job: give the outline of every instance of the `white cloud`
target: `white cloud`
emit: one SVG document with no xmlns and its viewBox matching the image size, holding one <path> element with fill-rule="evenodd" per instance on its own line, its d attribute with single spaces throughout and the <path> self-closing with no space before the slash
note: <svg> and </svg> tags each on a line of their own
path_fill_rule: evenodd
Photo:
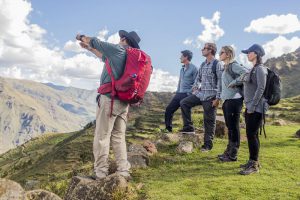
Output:
<svg viewBox="0 0 300 200">
<path fill-rule="evenodd" d="M 300 38 L 296 37 L 292 37 L 291 39 L 287 39 L 287 38 L 283 36 L 279 36 L 273 40 L 266 43 L 263 46 L 264 49 L 266 54 L 264 57 L 265 60 L 272 57 L 277 57 L 287 53 L 294 52 L 300 45 Z"/>
<path fill-rule="evenodd" d="M 162 70 L 160 69 L 154 69 L 151 78 L 150 83 L 148 89 L 150 91 L 157 91 L 172 92 L 176 91 L 179 78 L 176 76 L 170 75 L 170 73 Z"/>
<path fill-rule="evenodd" d="M 85 52 L 86 50 L 80 47 L 79 42 L 80 41 L 72 41 L 70 40 L 66 42 L 64 46 L 64 50 L 67 51 L 79 53 L 81 52 Z"/>
<path fill-rule="evenodd" d="M 286 15 L 270 15 L 266 16 L 263 18 L 256 19 L 251 21 L 250 25 L 244 29 L 244 31 L 249 32 L 254 32 L 262 34 L 283 34 L 292 33 L 300 30 L 300 21 L 297 16 L 297 15 L 292 14 L 288 14 Z"/>
<path fill-rule="evenodd" d="M 184 40 L 183 43 L 185 45 L 191 45 L 193 43 L 193 39 L 188 38 Z"/>
<path fill-rule="evenodd" d="M 195 47 L 200 48 L 200 46 L 207 42 L 215 42 L 219 40 L 225 33 L 223 29 L 219 26 L 221 12 L 217 11 L 212 15 L 214 16 L 210 19 L 203 17 L 201 17 L 201 23 L 204 27 L 204 29 L 200 35 L 198 35 L 196 39 L 188 38 L 183 41 L 183 44 L 187 45 L 191 45 Z"/>
<path fill-rule="evenodd" d="M 46 46 L 46 42 L 44 36 L 48 32 L 38 25 L 30 23 L 29 16 L 32 10 L 31 3 L 23 0 L 0 0 L 0 75 L 6 77 L 28 79 L 43 82 L 51 82 L 63 85 L 74 85 L 88 89 L 95 89 L 95 83 L 97 83 L 103 67 L 103 63 L 100 63 L 99 59 L 93 56 L 80 48 L 79 44 L 75 41 L 67 41 L 63 49 L 61 49 L 56 47 L 52 48 Z M 63 50 L 72 51 L 81 54 L 77 54 L 72 57 L 66 58 Z M 105 29 L 99 32 L 99 36 L 105 37 L 109 31 Z"/>
<path fill-rule="evenodd" d="M 201 17 L 201 23 L 204 27 L 204 29 L 201 34 L 197 38 L 200 43 L 213 42 L 215 42 L 219 40 L 224 34 L 225 33 L 223 29 L 219 27 L 220 16 L 220 12 L 218 11 L 216 11 L 211 19 L 206 19 L 208 18 Z"/>
<path fill-rule="evenodd" d="M 57 48 L 51 48 L 46 46 L 45 35 L 48 32 L 38 25 L 30 23 L 28 16 L 32 10 L 31 3 L 23 0 L 0 0 L 0 76 L 27 79 L 42 82 L 50 82 L 61 85 L 78 87 L 88 89 L 96 89 L 99 84 L 99 78 L 103 68 L 103 63 L 97 58 L 90 53 L 80 48 L 78 42 L 74 39 L 66 42 L 63 49 Z M 149 90 L 154 91 L 176 91 L 178 80 L 178 76 L 173 76 L 166 72 L 159 69 L 154 69 L 150 83 Z M 119 37 L 118 32 L 110 35 L 106 28 L 98 32 L 97 37 L 104 41 L 115 43 L 119 43 Z M 66 57 L 65 51 L 70 51 L 75 52 L 75 56 Z"/>
</svg>

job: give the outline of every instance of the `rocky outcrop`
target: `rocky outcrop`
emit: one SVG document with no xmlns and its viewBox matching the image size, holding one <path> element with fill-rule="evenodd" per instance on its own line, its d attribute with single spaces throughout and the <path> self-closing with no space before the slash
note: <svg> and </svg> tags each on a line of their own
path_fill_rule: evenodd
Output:
<svg viewBox="0 0 300 200">
<path fill-rule="evenodd" d="M 73 177 L 70 184 L 66 194 L 65 196 L 65 200 L 110 200 L 117 196 L 120 197 L 125 197 L 119 199 L 126 199 L 126 196 L 128 192 L 128 184 L 125 178 L 117 174 L 112 174 L 103 179 L 98 180 L 94 180 L 77 176 Z"/>
<path fill-rule="evenodd" d="M 0 200 L 62 200 L 60 197 L 55 194 L 45 190 L 34 190 L 25 192 L 25 190 L 17 183 L 13 181 L 5 179 L 0 179 Z"/>
</svg>

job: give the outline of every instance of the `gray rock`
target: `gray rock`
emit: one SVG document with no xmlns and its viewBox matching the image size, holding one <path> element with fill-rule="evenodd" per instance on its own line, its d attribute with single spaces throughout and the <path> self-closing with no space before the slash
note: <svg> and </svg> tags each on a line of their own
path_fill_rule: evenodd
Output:
<svg viewBox="0 0 300 200">
<path fill-rule="evenodd" d="M 203 140 L 203 136 L 205 135 L 202 134 L 179 134 L 179 136 L 180 140 L 179 138 L 180 143 L 183 142 L 192 142 L 195 148 L 196 147 L 200 147 L 201 144 Z"/>
<path fill-rule="evenodd" d="M 226 137 L 228 135 L 228 131 L 226 125 L 224 121 L 217 119 L 216 122 L 216 126 L 215 137 L 222 138 Z"/>
<path fill-rule="evenodd" d="M 273 121 L 273 125 L 278 126 L 284 126 L 288 124 L 284 121 L 285 120 L 279 119 L 277 120 L 274 122 Z"/>
<path fill-rule="evenodd" d="M 41 189 L 37 190 L 27 191 L 25 194 L 25 199 L 28 200 L 63 200 L 60 197 L 55 194 L 48 191 L 42 190 Z"/>
<path fill-rule="evenodd" d="M 162 134 L 161 138 L 162 140 L 167 142 L 178 143 L 180 138 L 178 134 L 174 133 L 170 134 L 163 133 L 165 134 Z"/>
<path fill-rule="evenodd" d="M 33 190 L 39 186 L 40 185 L 40 181 L 36 180 L 27 180 L 24 187 L 25 190 Z"/>
<path fill-rule="evenodd" d="M 149 164 L 149 159 L 148 155 L 145 155 L 140 153 L 128 152 L 128 160 L 131 165 L 132 168 L 144 168 L 148 166 Z"/>
<path fill-rule="evenodd" d="M 5 179 L 0 179 L 0 200 L 19 200 L 24 199 L 24 196 L 25 192 L 23 188 L 17 183 L 13 181 Z"/>
<path fill-rule="evenodd" d="M 176 152 L 183 153 L 192 153 L 193 149 L 193 142 L 187 141 L 182 141 L 178 146 L 176 150 L 178 151 Z"/>
<path fill-rule="evenodd" d="M 139 144 L 131 144 L 128 148 L 128 152 L 137 154 L 141 154 L 147 156 L 148 154 L 147 150 L 141 145 Z"/>
<path fill-rule="evenodd" d="M 89 179 L 81 177 L 76 176 L 72 178 L 70 185 L 65 196 L 65 200 L 109 200 L 113 199 L 114 195 L 116 195 L 116 193 L 124 195 L 124 199 L 126 199 L 126 195 L 128 188 L 128 184 L 124 177 L 121 176 L 117 174 L 112 174 L 103 179 L 97 180 L 96 181 Z"/>
</svg>

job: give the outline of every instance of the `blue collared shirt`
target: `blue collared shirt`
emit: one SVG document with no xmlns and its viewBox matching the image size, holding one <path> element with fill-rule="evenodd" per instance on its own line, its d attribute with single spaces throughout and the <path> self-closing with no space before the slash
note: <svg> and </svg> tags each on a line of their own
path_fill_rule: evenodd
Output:
<svg viewBox="0 0 300 200">
<path fill-rule="evenodd" d="M 191 63 L 190 62 L 186 68 L 185 65 L 183 65 L 181 70 L 180 71 L 180 76 L 176 93 L 190 93 L 192 92 L 192 88 L 194 84 L 194 82 L 197 76 L 198 70 L 196 66 Z"/>
</svg>

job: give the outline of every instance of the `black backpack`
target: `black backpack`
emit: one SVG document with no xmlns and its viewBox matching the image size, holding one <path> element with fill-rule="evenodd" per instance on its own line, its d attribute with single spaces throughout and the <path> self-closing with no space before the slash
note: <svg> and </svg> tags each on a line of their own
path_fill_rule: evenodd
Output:
<svg viewBox="0 0 300 200">
<path fill-rule="evenodd" d="M 281 81 L 279 75 L 272 70 L 267 67 L 267 71 L 268 71 L 265 89 L 263 95 L 267 102 L 270 106 L 278 104 L 281 98 Z M 265 124 L 265 114 L 263 111 L 263 123 L 260 128 L 260 136 L 263 129 L 265 137 L 266 139 Z"/>
<path fill-rule="evenodd" d="M 268 73 L 267 78 L 266 85 L 265 89 L 264 94 L 265 99 L 267 99 L 267 102 L 270 106 L 278 104 L 281 98 L 281 81 L 279 75 L 272 70 L 268 68 L 267 67 Z"/>
</svg>

